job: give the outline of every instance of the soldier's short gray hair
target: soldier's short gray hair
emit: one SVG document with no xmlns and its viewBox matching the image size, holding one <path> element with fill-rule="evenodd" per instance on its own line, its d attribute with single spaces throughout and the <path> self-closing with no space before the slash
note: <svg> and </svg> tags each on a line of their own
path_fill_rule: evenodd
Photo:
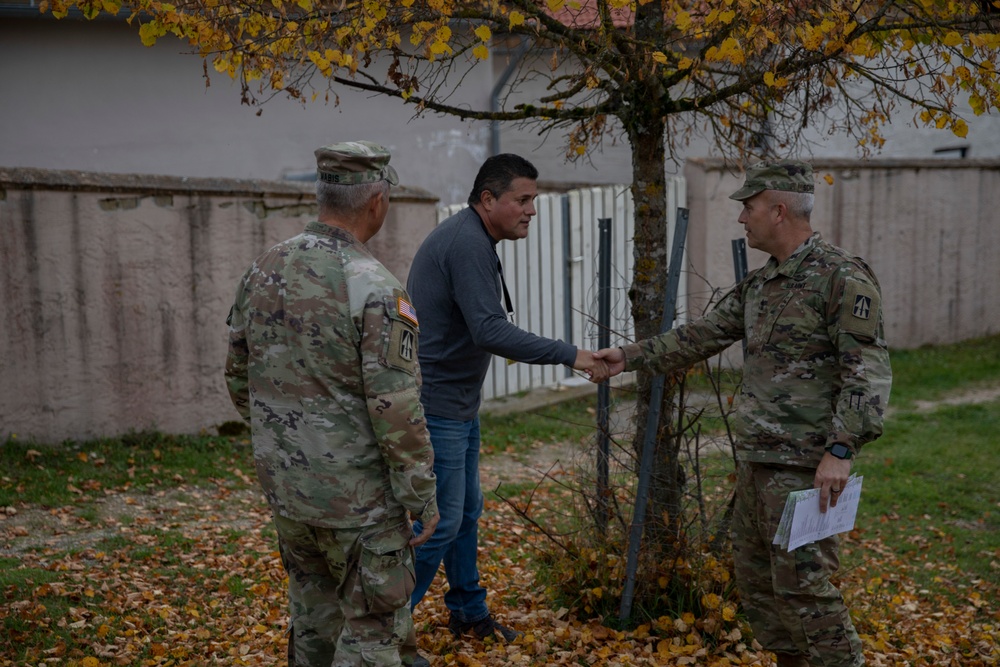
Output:
<svg viewBox="0 0 1000 667">
<path fill-rule="evenodd" d="M 381 193 L 387 196 L 391 185 L 387 180 L 381 180 L 373 183 L 347 184 L 330 183 L 319 180 L 316 183 L 316 197 L 320 212 L 334 212 L 346 215 L 353 215 L 362 211 L 372 196 Z"/>
<path fill-rule="evenodd" d="M 785 203 L 789 212 L 793 217 L 800 218 L 809 219 L 813 210 L 815 197 L 813 193 L 792 192 L 772 190 L 771 193 L 773 198 Z"/>
</svg>

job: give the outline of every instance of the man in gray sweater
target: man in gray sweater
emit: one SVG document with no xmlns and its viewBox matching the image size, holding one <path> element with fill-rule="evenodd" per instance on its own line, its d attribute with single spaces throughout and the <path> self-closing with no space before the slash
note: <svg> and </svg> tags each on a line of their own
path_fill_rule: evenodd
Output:
<svg viewBox="0 0 1000 667">
<path fill-rule="evenodd" d="M 519 633 L 497 622 L 486 607 L 486 590 L 480 585 L 477 564 L 477 530 L 484 503 L 479 480 L 480 434 L 478 412 L 482 387 L 493 353 L 514 361 L 536 364 L 562 364 L 586 372 L 595 383 L 607 378 L 607 367 L 589 352 L 561 341 L 544 338 L 520 329 L 507 318 L 511 309 L 496 247 L 498 241 L 526 238 L 535 209 L 538 171 L 530 162 L 515 154 L 501 154 L 487 159 L 479 170 L 466 208 L 443 222 L 424 240 L 411 265 L 407 287 L 419 318 L 419 361 L 422 377 L 421 398 L 434 451 L 440 521 L 433 536 L 416 551 L 416 583 L 411 602 L 414 607 L 423 598 L 443 560 L 449 588 L 444 599 L 450 611 L 449 628 L 457 637 L 468 633 L 512 642 Z M 420 655 L 414 665 L 428 664 Z"/>
</svg>

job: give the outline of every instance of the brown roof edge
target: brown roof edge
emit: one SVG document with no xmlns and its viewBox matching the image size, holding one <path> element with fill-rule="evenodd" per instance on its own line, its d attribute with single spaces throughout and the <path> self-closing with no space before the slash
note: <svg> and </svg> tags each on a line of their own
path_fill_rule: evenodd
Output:
<svg viewBox="0 0 1000 667">
<path fill-rule="evenodd" d="M 306 199 L 313 199 L 315 195 L 314 183 L 297 181 L 185 177 L 162 175 L 132 174 L 12 167 L 0 167 L 0 188 L 30 190 L 110 192 L 125 194 L 205 194 Z M 397 186 L 391 190 L 391 199 L 397 201 L 438 201 L 438 197 L 420 188 Z"/>
</svg>

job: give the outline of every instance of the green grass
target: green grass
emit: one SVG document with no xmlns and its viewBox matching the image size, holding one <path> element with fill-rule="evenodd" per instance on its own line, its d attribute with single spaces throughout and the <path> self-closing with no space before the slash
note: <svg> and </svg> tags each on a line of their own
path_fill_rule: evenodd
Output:
<svg viewBox="0 0 1000 667">
<path fill-rule="evenodd" d="M 526 454 L 537 443 L 548 443 L 562 441 L 576 441 L 593 436 L 596 399 L 592 396 L 586 396 L 525 413 L 501 415 L 482 414 L 480 420 L 483 455 L 499 454 L 508 455 Z"/>
<path fill-rule="evenodd" d="M 942 575 L 942 565 L 1000 585 L 1000 573 L 992 566 L 1000 552 L 1000 486 L 998 480 L 996 434 L 1000 428 L 1000 399 L 988 403 L 939 407 L 930 413 L 899 413 L 890 419 L 884 437 L 864 449 L 854 469 L 865 477 L 858 523 L 866 535 L 877 535 L 915 568 L 911 574 L 922 587 L 934 590 L 946 588 L 951 577 Z"/>
<path fill-rule="evenodd" d="M 104 439 L 82 442 L 67 442 L 54 446 L 23 442 L 12 436 L 0 445 L 0 506 L 25 503 L 47 507 L 58 507 L 89 498 L 101 497 L 106 490 L 155 492 L 185 484 L 194 486 L 215 483 L 231 484 L 239 482 L 241 476 L 253 475 L 252 455 L 247 437 L 177 436 L 143 432 L 126 435 L 120 439 Z M 96 516 L 92 508 L 81 507 L 77 512 L 89 521 Z"/>
<path fill-rule="evenodd" d="M 915 400 L 937 400 L 947 394 L 983 386 L 997 386 L 1000 382 L 1000 337 L 994 336 L 966 341 L 952 345 L 920 348 L 913 350 L 890 350 L 890 358 L 894 376 L 889 406 L 900 409 L 911 409 Z"/>
</svg>

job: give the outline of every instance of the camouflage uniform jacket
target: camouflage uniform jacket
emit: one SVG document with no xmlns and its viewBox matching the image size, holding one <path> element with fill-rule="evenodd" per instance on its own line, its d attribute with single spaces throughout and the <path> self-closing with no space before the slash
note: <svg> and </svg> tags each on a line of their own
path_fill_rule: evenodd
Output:
<svg viewBox="0 0 1000 667">
<path fill-rule="evenodd" d="M 437 514 L 433 454 L 419 398 L 420 377 L 417 362 L 417 321 L 407 296 L 397 280 L 348 232 L 314 221 L 300 235 L 274 246 L 259 257 L 242 277 L 230 315 L 229 350 L 225 374 L 231 398 L 241 415 L 250 423 L 257 474 L 273 511 L 289 519 L 329 528 L 356 528 L 399 518 L 408 510 L 426 521 Z"/>
<path fill-rule="evenodd" d="M 891 372 L 883 328 L 879 284 L 867 264 L 813 235 L 780 266 L 774 257 L 742 281 L 705 317 L 639 343 L 624 346 L 627 368 L 667 372 L 705 359 L 746 337 L 747 351 L 740 390 L 733 408 L 738 460 L 816 467 L 828 445 L 840 442 L 857 452 L 862 445 L 880 436 L 891 383 Z"/>
</svg>

